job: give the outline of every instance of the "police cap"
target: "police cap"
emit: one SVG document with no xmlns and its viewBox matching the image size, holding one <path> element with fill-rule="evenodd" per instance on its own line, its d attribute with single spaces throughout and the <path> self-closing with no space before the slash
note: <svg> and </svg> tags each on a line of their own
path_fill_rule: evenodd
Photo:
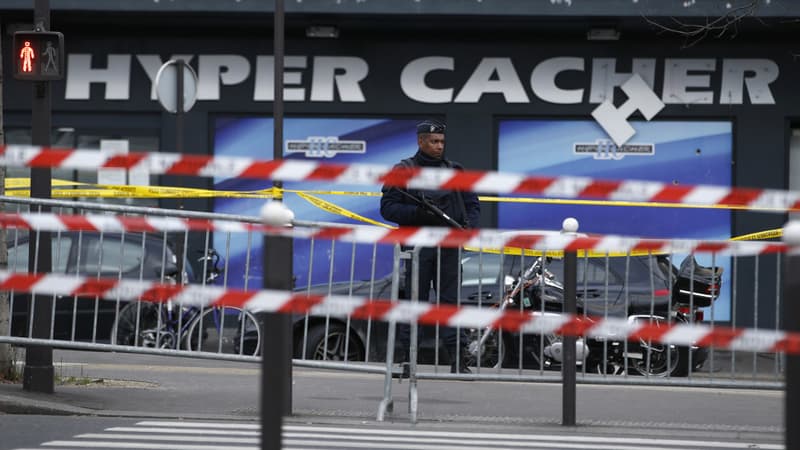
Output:
<svg viewBox="0 0 800 450">
<path fill-rule="evenodd" d="M 420 122 L 417 126 L 417 134 L 425 134 L 429 133 L 444 134 L 446 128 L 445 124 L 441 122 L 434 119 L 430 119 Z"/>
</svg>

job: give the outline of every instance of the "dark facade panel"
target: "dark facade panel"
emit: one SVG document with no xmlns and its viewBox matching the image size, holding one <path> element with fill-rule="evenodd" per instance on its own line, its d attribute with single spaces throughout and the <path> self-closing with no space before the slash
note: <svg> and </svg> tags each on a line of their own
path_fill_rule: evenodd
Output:
<svg viewBox="0 0 800 450">
<path fill-rule="evenodd" d="M 648 0 L 480 0 L 284 0 L 287 14 L 296 13 L 342 15 L 360 14 L 377 15 L 403 15 L 506 16 L 626 17 L 655 16 L 695 17 L 720 16 L 754 5 L 752 15 L 759 17 L 794 17 L 800 14 L 800 4 L 792 0 L 732 0 L 728 1 L 702 0 L 685 7 L 682 1 Z M 273 11 L 273 2 L 261 0 L 192 0 L 136 1 L 80 0 L 50 0 L 53 11 L 162 12 L 267 13 Z M 32 9 L 33 0 L 4 0 L 3 9 L 12 10 Z"/>
</svg>

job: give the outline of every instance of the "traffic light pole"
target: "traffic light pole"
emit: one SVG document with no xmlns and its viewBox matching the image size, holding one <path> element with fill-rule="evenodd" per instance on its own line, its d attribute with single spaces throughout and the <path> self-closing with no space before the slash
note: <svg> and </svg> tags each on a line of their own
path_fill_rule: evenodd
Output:
<svg viewBox="0 0 800 450">
<path fill-rule="evenodd" d="M 23 389 L 31 392 L 54 393 L 53 348 L 43 346 L 31 346 L 26 349 L 25 364 L 23 372 Z M 51 114 L 51 87 L 49 81 L 38 81 L 33 84 L 32 119 L 32 145 L 50 146 Z M 29 317 L 32 321 L 32 338 L 50 339 L 50 333 L 53 297 L 34 294 L 29 311 Z M 29 273 L 50 273 L 52 267 L 51 236 L 49 232 L 36 232 L 38 239 L 30 241 L 39 245 L 29 245 Z M 51 168 L 32 168 L 31 173 L 31 197 L 40 198 L 51 198 Z M 34 0 L 34 19 L 37 28 L 42 27 L 45 32 L 50 26 L 50 11 L 49 0 Z"/>
<path fill-rule="evenodd" d="M 266 313 L 263 319 L 263 328 L 261 348 L 262 360 L 261 409 L 261 450 L 278 450 L 282 448 L 282 429 L 283 417 L 292 414 L 292 324 L 290 315 L 278 313 Z M 263 244 L 263 284 L 265 288 L 291 291 L 293 287 L 293 242 L 291 238 L 264 235 Z M 284 82 L 283 78 L 284 64 L 284 0 L 275 0 L 274 17 L 274 48 L 273 159 L 278 160 L 283 159 L 283 98 Z M 273 182 L 273 187 L 281 187 L 281 182 Z"/>
</svg>

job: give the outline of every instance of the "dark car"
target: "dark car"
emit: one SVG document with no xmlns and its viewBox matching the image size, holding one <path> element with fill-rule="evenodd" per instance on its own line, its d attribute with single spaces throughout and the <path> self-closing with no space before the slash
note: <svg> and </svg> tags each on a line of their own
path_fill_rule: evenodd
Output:
<svg viewBox="0 0 800 450">
<path fill-rule="evenodd" d="M 52 272 L 60 274 L 75 274 L 81 276 L 151 280 L 175 279 L 177 274 L 176 255 L 169 241 L 165 249 L 163 237 L 138 233 L 123 234 L 113 233 L 62 232 L 52 234 Z M 102 299 L 56 296 L 55 303 L 53 335 L 55 339 L 106 341 L 110 338 L 111 330 L 118 312 L 126 304 L 112 299 Z M 30 312 L 31 298 L 30 294 L 12 293 L 10 299 L 12 310 L 12 336 L 30 336 Z M 8 267 L 10 271 L 28 272 L 30 237 L 36 234 L 15 236 L 8 240 Z M 190 282 L 195 278 L 188 262 L 185 266 L 185 277 Z"/>
<path fill-rule="evenodd" d="M 668 309 L 679 310 L 689 320 L 703 320 L 699 307 L 706 306 L 719 294 L 719 269 L 709 280 L 709 269 L 697 265 L 693 258 L 688 258 L 678 267 L 674 266 L 669 257 L 662 255 L 626 257 L 580 258 L 578 262 L 577 291 L 579 311 L 592 315 L 624 317 L 651 312 L 669 314 Z M 353 361 L 364 360 L 368 350 L 371 362 L 385 359 L 386 343 L 386 324 L 378 321 L 344 320 L 336 318 L 308 317 L 308 333 L 304 343 L 305 317 L 295 319 L 295 353 L 298 358 L 305 347 L 305 358 L 315 359 L 344 360 L 347 343 L 347 359 Z M 464 252 L 462 259 L 462 277 L 460 295 L 463 305 L 491 307 L 499 304 L 509 287 L 537 258 L 489 253 Z M 498 356 L 503 366 L 517 367 L 521 360 L 524 367 L 537 368 L 545 365 L 538 336 L 526 336 L 521 346 L 518 334 L 505 333 L 502 355 L 488 351 L 481 357 L 482 365 L 496 365 Z M 387 276 L 371 282 L 341 283 L 313 286 L 310 293 L 364 296 L 390 299 L 391 277 Z M 438 351 L 439 364 L 448 364 L 450 359 L 443 345 L 435 340 L 435 327 L 420 327 L 419 363 L 434 363 Z M 525 309 L 561 313 L 563 306 L 563 287 L 556 281 L 546 287 L 544 296 L 531 295 Z M 553 280 L 563 280 L 563 260 L 548 257 L 543 267 L 551 273 Z M 698 368 L 705 360 L 705 350 L 693 348 L 693 367 Z M 477 330 L 470 330 L 469 339 L 477 339 Z M 369 349 L 365 348 L 368 334 L 370 342 Z M 329 330 L 326 344 L 325 326 Z M 402 285 L 400 297 L 404 296 Z"/>
</svg>

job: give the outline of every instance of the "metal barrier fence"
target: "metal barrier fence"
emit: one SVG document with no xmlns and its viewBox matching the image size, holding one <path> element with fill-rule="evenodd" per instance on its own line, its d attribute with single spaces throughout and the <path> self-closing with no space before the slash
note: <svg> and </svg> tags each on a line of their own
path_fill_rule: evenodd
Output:
<svg viewBox="0 0 800 450">
<path fill-rule="evenodd" d="M 126 303 L 117 298 L 55 297 L 49 318 L 49 340 L 33 339 L 33 324 L 36 320 L 33 295 L 9 292 L 10 319 L 8 329 L 0 330 L 0 340 L 18 345 L 46 344 L 64 348 L 110 350 L 121 352 L 178 355 L 212 359 L 255 360 L 260 352 L 260 318 L 238 308 L 192 308 L 177 304 Z M 262 289 L 260 259 L 255 250 L 262 241 L 259 233 L 203 232 L 176 232 L 119 233 L 66 231 L 51 233 L 53 273 L 102 278 L 129 279 L 217 286 L 254 290 Z M 293 317 L 294 364 L 300 366 L 341 369 L 383 373 L 388 328 L 386 323 L 304 315 Z M 368 295 L 388 299 L 392 289 L 392 278 L 375 273 L 378 245 L 359 245 L 358 254 L 367 254 L 370 260 L 356 259 L 356 245 L 332 241 L 312 241 L 308 242 L 308 280 L 295 284 L 295 291 L 316 294 Z M 0 197 L 8 213 L 40 212 L 46 206 L 54 213 L 76 215 L 104 213 L 130 216 L 226 220 L 257 223 L 257 218 L 242 216 L 57 200 Z M 7 229 L 8 270 L 27 273 L 30 247 L 38 247 L 40 232 Z M 355 278 L 357 263 L 360 272 L 369 274 L 367 279 Z M 335 282 L 334 272 L 350 272 Z M 178 262 L 181 258 L 184 262 L 182 276 Z M 384 258 L 391 264 L 391 252 Z M 391 246 L 384 245 L 385 251 L 392 252 Z"/>
<path fill-rule="evenodd" d="M 600 318 L 619 317 L 659 324 L 682 323 L 737 327 L 746 326 L 762 330 L 780 331 L 782 255 L 741 256 L 693 255 L 659 255 L 645 254 L 582 255 L 578 257 L 576 291 L 579 314 Z M 673 385 L 783 389 L 785 358 L 783 354 L 749 352 L 693 346 L 685 347 L 653 343 L 645 340 L 577 339 L 578 383 Z M 512 333 L 489 329 L 467 329 L 457 335 L 460 352 L 447 349 L 441 337 L 444 330 L 438 326 L 422 327 L 418 344 L 415 379 L 478 379 L 503 381 L 560 382 L 564 349 L 561 336 Z M 523 254 L 517 249 L 459 250 L 458 259 L 461 263 L 454 304 L 552 314 L 564 313 L 564 259 L 530 252 Z M 759 305 L 765 302 L 775 308 L 774 323 L 758 317 Z M 440 284 L 435 275 L 430 288 L 430 302 L 447 303 L 436 288 Z M 752 318 L 737 317 L 736 313 L 742 303 L 749 303 L 756 313 Z M 460 365 L 463 356 L 472 374 L 450 373 L 448 365 Z M 410 258 L 411 267 L 421 251 L 417 248 L 400 257 Z M 442 248 L 423 249 L 441 261 Z M 744 280 L 753 285 L 753 291 L 743 292 L 739 288 Z M 420 270 L 441 270 L 435 263 Z M 776 267 L 773 274 L 761 269 L 765 266 Z"/>
<path fill-rule="evenodd" d="M 703 255 L 702 265 L 693 256 L 679 255 L 587 255 L 579 258 L 577 287 L 579 313 L 600 317 L 627 317 L 633 321 L 704 323 L 736 326 L 753 323 L 756 328 L 780 330 L 779 313 L 769 325 L 758 317 L 759 303 L 769 302 L 779 312 L 781 299 L 781 255 L 738 257 Z M 437 287 L 440 273 L 433 273 L 429 301 L 490 308 L 510 308 L 547 314 L 563 312 L 563 264 L 561 258 L 511 251 L 425 249 L 395 253 L 389 245 L 310 240 L 296 243 L 303 274 L 299 274 L 294 290 L 308 294 L 364 296 L 372 298 L 409 298 L 410 279 L 395 267 L 419 265 L 419 252 L 427 252 L 427 260 L 441 260 L 443 251 L 457 252 L 459 266 L 456 297 L 443 300 Z M 198 311 L 175 305 L 125 304 L 115 299 L 103 302 L 77 298 L 59 298 L 51 312 L 51 338 L 63 347 L 112 346 L 118 351 L 178 354 L 227 359 L 252 359 L 258 352 L 258 318 L 239 309 Z M 77 232 L 53 232 L 53 272 L 90 276 L 179 282 L 176 248 L 184 248 L 185 282 L 255 290 L 261 288 L 261 267 L 255 249 L 261 238 L 250 233 L 211 232 L 155 233 L 91 233 Z M 579 383 L 708 385 L 781 389 L 784 367 L 782 355 L 654 345 L 648 342 L 578 340 Z M 415 353 L 415 379 L 443 378 L 518 381 L 559 381 L 563 351 L 561 337 L 550 335 L 525 335 L 492 330 L 468 329 L 456 334 L 457 346 L 465 351 L 454 354 L 445 347 L 441 326 L 424 326 L 407 353 Z M 401 367 L 385 368 L 383 362 L 403 359 L 402 353 L 395 357 L 396 340 L 386 322 L 306 314 L 293 316 L 294 365 L 345 369 L 378 373 L 399 372 Z M 57 214 L 82 214 L 93 212 L 256 222 L 250 217 L 66 201 L 13 198 L 0 198 L 11 212 L 34 212 L 47 205 Z M 19 344 L 32 336 L 33 309 L 27 296 L 11 292 L 11 329 L 1 331 Z M 9 270 L 27 272 L 28 248 L 39 233 L 8 229 Z M 741 302 L 750 302 L 757 315 L 746 322 L 735 314 Z M 471 374 L 451 374 L 447 367 L 453 363 L 470 367 Z M 740 292 L 740 278 L 752 279 L 753 291 Z M 522 279 L 526 286 L 512 298 L 506 294 Z M 764 265 L 775 265 L 774 278 L 765 276 Z"/>
</svg>

